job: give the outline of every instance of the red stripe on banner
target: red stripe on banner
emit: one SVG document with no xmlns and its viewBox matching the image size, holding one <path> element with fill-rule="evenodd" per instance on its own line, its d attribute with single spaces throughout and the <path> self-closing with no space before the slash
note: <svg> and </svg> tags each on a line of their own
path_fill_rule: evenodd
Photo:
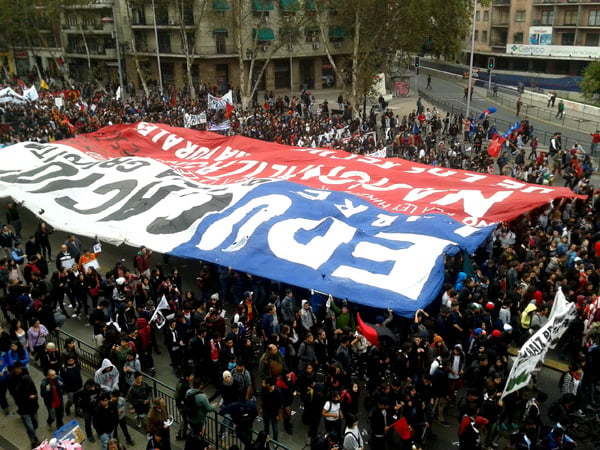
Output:
<svg viewBox="0 0 600 450">
<path fill-rule="evenodd" d="M 63 142 L 95 157 L 109 158 L 125 156 L 149 157 L 161 162 L 195 181 L 211 185 L 223 185 L 259 179 L 287 180 L 311 188 L 345 192 L 358 196 L 387 211 L 409 215 L 445 214 L 464 224 L 478 227 L 509 220 L 557 198 L 586 198 L 577 195 L 567 188 L 528 184 L 509 177 L 429 166 L 395 158 L 383 158 L 354 154 L 339 150 L 294 147 L 237 136 L 229 137 L 213 133 L 141 122 L 136 124 L 116 125 Z M 341 205 L 349 214 L 353 205 Z"/>
</svg>

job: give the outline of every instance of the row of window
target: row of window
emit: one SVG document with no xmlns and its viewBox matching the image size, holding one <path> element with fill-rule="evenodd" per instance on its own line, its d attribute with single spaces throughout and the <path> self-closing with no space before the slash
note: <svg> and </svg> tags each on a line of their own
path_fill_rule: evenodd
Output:
<svg viewBox="0 0 600 450">
<path fill-rule="evenodd" d="M 569 32 L 567 33 L 562 33 L 558 34 L 559 43 L 555 45 L 575 45 L 575 32 Z M 587 46 L 598 46 L 600 43 L 600 33 L 586 33 L 582 45 Z M 475 32 L 475 40 L 482 43 L 487 44 L 488 42 L 488 34 L 487 30 L 482 30 L 480 34 L 478 29 Z M 525 36 L 523 32 L 514 32 L 512 43 L 519 44 L 525 43 Z M 507 44 L 506 33 L 502 33 L 502 38 L 497 41 L 492 43 L 495 44 L 503 45 Z"/>
<path fill-rule="evenodd" d="M 562 16 L 562 23 L 559 25 L 570 26 L 576 26 L 578 23 L 578 10 L 565 10 Z M 554 10 L 542 10 L 539 19 L 534 20 L 536 25 L 554 25 Z M 587 17 L 587 26 L 600 26 L 600 10 L 589 10 Z M 509 14 L 507 10 L 500 10 L 496 13 L 495 11 L 493 21 L 497 24 L 509 24 Z M 515 10 L 514 22 L 526 22 L 526 10 Z M 489 21 L 489 16 L 488 11 L 484 11 L 483 21 Z M 477 18 L 479 15 L 479 10 L 477 13 Z"/>
</svg>

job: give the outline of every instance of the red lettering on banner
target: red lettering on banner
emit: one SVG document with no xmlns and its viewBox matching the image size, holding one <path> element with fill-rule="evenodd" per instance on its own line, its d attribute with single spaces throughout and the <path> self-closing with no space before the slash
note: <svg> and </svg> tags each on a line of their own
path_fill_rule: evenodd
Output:
<svg viewBox="0 0 600 450">
<path fill-rule="evenodd" d="M 97 132 L 64 141 L 65 145 L 74 147 L 96 158 L 108 159 L 125 156 L 152 158 L 183 173 L 193 181 L 212 185 L 246 182 L 252 179 L 280 179 L 298 183 L 310 188 L 345 191 L 361 197 L 385 210 L 416 215 L 438 212 L 452 217 L 468 225 L 479 226 L 509 220 L 531 209 L 548 203 L 555 198 L 579 198 L 567 188 L 532 185 L 499 176 L 427 166 L 394 158 L 387 159 L 348 153 L 340 150 L 291 147 L 238 136 L 229 137 L 213 133 L 140 122 L 132 125 L 117 125 L 101 129 Z"/>
</svg>

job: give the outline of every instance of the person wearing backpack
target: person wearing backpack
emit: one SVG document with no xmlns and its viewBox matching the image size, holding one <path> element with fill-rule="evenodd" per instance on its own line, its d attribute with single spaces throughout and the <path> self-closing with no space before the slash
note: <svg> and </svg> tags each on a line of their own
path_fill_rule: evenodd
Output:
<svg viewBox="0 0 600 450">
<path fill-rule="evenodd" d="M 187 417 L 184 411 L 185 400 L 187 391 L 191 389 L 193 385 L 194 376 L 193 369 L 189 368 L 184 371 L 183 375 L 177 383 L 175 391 L 175 396 L 176 406 L 180 413 L 181 419 L 180 427 L 175 438 L 178 440 L 185 440 L 188 433 L 188 426 Z"/>
<path fill-rule="evenodd" d="M 217 410 L 209 403 L 208 398 L 202 391 L 203 383 L 200 379 L 193 379 L 193 388 L 188 390 L 186 393 L 184 403 L 184 413 L 189 424 L 193 434 L 197 434 L 204 429 L 207 414 L 210 412 L 214 412 Z"/>
<path fill-rule="evenodd" d="M 247 448 L 251 445 L 252 435 L 252 428 L 255 420 L 258 415 L 258 409 L 254 398 L 248 399 L 244 398 L 232 403 L 227 404 L 220 409 L 219 415 L 231 417 L 236 427 L 236 435 Z"/>
<path fill-rule="evenodd" d="M 583 376 L 583 369 L 578 363 L 574 363 L 569 366 L 568 371 L 564 372 L 561 376 L 559 383 L 559 387 L 562 395 L 569 393 L 578 396 L 580 391 L 581 383 Z"/>
<path fill-rule="evenodd" d="M 346 426 L 343 437 L 343 450 L 363 450 L 364 446 L 364 442 L 361 436 L 360 431 L 358 425 L 358 418 L 353 414 L 349 414 L 346 421 Z"/>
</svg>

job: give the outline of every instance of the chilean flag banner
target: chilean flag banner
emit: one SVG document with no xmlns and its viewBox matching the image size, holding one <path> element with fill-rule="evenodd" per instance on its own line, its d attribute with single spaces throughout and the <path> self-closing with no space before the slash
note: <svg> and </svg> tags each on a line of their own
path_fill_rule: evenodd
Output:
<svg viewBox="0 0 600 450">
<path fill-rule="evenodd" d="M 211 262 L 260 276 L 321 291 L 362 304 L 388 309 L 408 318 L 432 301 L 441 289 L 444 277 L 443 255 L 465 250 L 472 253 L 492 232 L 496 224 L 561 197 L 574 198 L 569 189 L 526 184 L 510 178 L 427 166 L 395 158 L 385 159 L 326 149 L 291 147 L 238 136 L 228 137 L 217 134 L 142 122 L 135 124 L 110 126 L 97 132 L 50 144 L 26 142 L 1 149 L 0 196 L 14 198 L 56 228 L 118 244 L 145 245 L 164 253 Z"/>
</svg>

